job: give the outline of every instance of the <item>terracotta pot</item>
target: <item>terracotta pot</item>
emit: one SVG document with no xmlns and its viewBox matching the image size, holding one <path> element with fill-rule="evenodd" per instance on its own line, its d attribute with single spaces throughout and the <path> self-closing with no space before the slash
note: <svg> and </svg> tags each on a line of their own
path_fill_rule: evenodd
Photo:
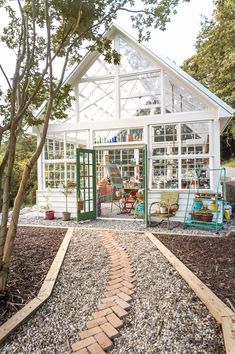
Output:
<svg viewBox="0 0 235 354">
<path fill-rule="evenodd" d="M 71 213 L 69 212 L 62 212 L 62 220 L 65 221 L 70 221 L 71 215 Z"/>
<path fill-rule="evenodd" d="M 45 219 L 48 220 L 53 220 L 54 218 L 54 211 L 53 210 L 49 210 L 45 212 Z"/>
</svg>

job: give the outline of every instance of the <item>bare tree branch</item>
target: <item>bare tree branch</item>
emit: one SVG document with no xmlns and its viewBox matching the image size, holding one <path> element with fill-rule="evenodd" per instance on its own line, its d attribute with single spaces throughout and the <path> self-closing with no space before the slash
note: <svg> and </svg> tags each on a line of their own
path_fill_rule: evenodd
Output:
<svg viewBox="0 0 235 354">
<path fill-rule="evenodd" d="M 8 78 L 6 73 L 3 68 L 1 64 L 0 65 L 0 69 L 2 72 L 5 78 L 10 89 L 12 89 L 11 84 Z"/>
<path fill-rule="evenodd" d="M 120 7 L 119 10 L 124 11 L 131 13 L 139 13 L 151 15 L 155 15 L 153 13 L 148 11 L 142 10 L 133 10 L 122 7 Z"/>
</svg>

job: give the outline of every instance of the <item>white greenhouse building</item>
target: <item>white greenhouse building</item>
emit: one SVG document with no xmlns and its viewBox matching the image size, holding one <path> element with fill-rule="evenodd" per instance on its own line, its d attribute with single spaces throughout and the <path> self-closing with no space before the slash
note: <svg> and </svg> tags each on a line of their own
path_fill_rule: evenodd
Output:
<svg viewBox="0 0 235 354">
<path fill-rule="evenodd" d="M 58 218 L 65 209 L 65 198 L 61 191 L 62 185 L 74 180 L 76 187 L 68 197 L 68 210 L 79 219 L 84 220 L 98 217 L 121 218 L 132 218 L 133 214 L 130 209 L 134 209 L 133 204 L 124 215 L 119 199 L 134 190 L 143 195 L 145 220 L 151 203 L 160 200 L 163 191 L 178 191 L 179 199 L 179 206 L 174 218 L 183 222 L 187 200 L 199 189 L 212 193 L 218 191 L 218 174 L 215 169 L 220 168 L 220 136 L 234 113 L 233 109 L 170 61 L 151 51 L 130 36 L 117 25 L 113 25 L 106 36 L 113 40 L 113 46 L 121 55 L 120 65 L 108 64 L 100 53 L 89 52 L 66 80 L 74 89 L 75 101 L 67 120 L 50 124 L 44 150 L 38 162 L 38 177 L 37 206 L 48 205 Z M 195 171 L 199 171 L 199 187 L 194 182 Z M 83 207 L 78 210 L 78 199 L 83 200 Z M 36 131 L 40 138 L 40 127 Z"/>
</svg>

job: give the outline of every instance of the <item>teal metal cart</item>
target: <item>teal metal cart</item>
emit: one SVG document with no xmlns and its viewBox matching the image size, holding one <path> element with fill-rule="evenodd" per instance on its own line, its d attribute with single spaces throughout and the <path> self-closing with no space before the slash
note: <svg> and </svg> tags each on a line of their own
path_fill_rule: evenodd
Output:
<svg viewBox="0 0 235 354">
<path fill-rule="evenodd" d="M 215 230 L 217 234 L 224 225 L 224 209 L 226 190 L 226 172 L 224 168 L 218 169 L 201 169 L 195 170 L 195 174 L 190 181 L 187 200 L 187 203 L 184 220 L 184 228 L 192 226 Z M 213 215 L 212 221 L 196 220 L 196 215 L 200 215 L 200 210 L 202 210 L 202 218 L 203 216 L 203 208 L 195 210 L 195 203 L 199 203 L 205 207 L 205 204 L 210 203 L 210 202 L 214 204 L 214 211 L 210 210 Z M 216 176 L 217 181 L 215 191 L 217 192 L 210 192 L 205 189 L 200 188 L 203 184 L 203 179 L 205 179 L 205 175 L 207 176 L 212 174 Z M 192 203 L 192 196 L 194 196 L 194 200 Z M 194 186 L 195 188 L 191 188 Z"/>
</svg>

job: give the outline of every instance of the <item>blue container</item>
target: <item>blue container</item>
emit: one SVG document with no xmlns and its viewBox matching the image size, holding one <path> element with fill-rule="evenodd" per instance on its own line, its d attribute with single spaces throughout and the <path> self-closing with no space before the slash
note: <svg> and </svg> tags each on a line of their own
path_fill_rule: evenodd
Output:
<svg viewBox="0 0 235 354">
<path fill-rule="evenodd" d="M 193 204 L 193 210 L 198 210 L 202 208 L 203 206 L 203 202 L 199 200 L 198 201 L 194 201 Z"/>
</svg>

